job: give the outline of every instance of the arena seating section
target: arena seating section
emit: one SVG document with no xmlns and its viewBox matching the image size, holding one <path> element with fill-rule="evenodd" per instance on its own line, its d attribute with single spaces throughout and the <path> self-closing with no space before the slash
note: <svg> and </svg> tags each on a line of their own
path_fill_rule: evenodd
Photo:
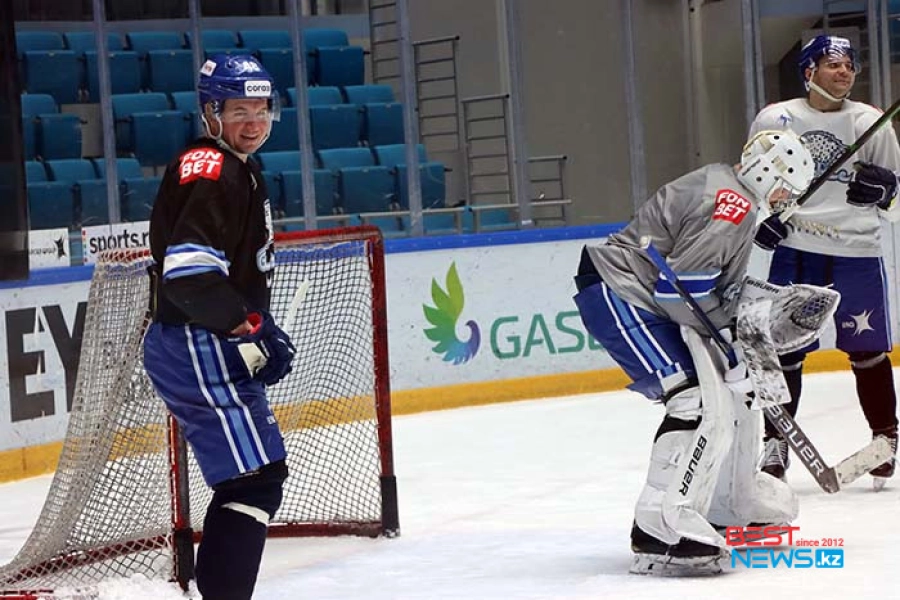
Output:
<svg viewBox="0 0 900 600">
<path fill-rule="evenodd" d="M 409 208 L 405 161 L 403 108 L 388 85 L 365 84 L 364 49 L 350 44 L 346 32 L 336 29 L 305 29 L 304 36 L 308 69 L 308 99 L 311 137 L 316 160 L 314 173 L 318 216 L 379 224 L 388 235 L 405 235 L 410 219 L 404 214 L 366 216 L 370 213 L 400 212 Z M 32 229 L 109 223 L 104 159 L 82 155 L 82 128 L 86 124 L 65 106 L 100 102 L 95 38 L 92 32 L 19 31 L 16 38 L 23 84 L 22 107 Z M 124 34 L 109 33 L 107 42 L 123 220 L 147 220 L 164 166 L 200 131 L 190 34 L 172 31 L 141 31 Z M 263 167 L 276 216 L 303 217 L 303 204 L 293 59 L 289 32 L 270 30 L 205 30 L 201 41 L 206 53 L 254 53 L 272 74 L 283 103 L 282 116 L 257 158 Z M 418 145 L 424 209 L 444 208 L 446 192 L 444 164 L 427 159 L 424 146 Z M 452 226 L 452 215 L 436 214 L 426 219 L 426 226 L 437 234 Z"/>
</svg>

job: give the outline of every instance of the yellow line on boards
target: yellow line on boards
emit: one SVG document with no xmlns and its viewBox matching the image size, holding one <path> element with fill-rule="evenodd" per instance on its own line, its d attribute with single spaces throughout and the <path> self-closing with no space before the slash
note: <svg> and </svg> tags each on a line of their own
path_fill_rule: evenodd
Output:
<svg viewBox="0 0 900 600">
<path fill-rule="evenodd" d="M 591 371 L 538 376 L 505 380 L 396 391 L 392 393 L 392 415 L 402 415 L 432 411 L 534 399 L 611 391 L 624 389 L 629 380 L 619 368 Z M 62 447 L 62 441 L 4 451 L 0 451 L 0 482 L 6 482 L 49 473 L 55 471 Z M 849 362 L 845 354 L 836 350 L 826 350 L 812 353 L 804 363 L 804 373 L 849 370 Z M 894 364 L 897 364 L 899 350 L 891 354 Z"/>
</svg>

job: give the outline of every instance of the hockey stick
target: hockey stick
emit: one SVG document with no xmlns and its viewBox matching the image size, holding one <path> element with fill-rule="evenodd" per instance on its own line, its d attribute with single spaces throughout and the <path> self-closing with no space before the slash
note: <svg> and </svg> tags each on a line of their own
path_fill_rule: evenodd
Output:
<svg viewBox="0 0 900 600">
<path fill-rule="evenodd" d="M 290 331 L 294 324 L 300 306 L 304 301 L 311 284 L 310 280 L 304 280 L 299 284 L 286 313 L 282 329 L 290 335 Z"/>
<path fill-rule="evenodd" d="M 900 112 L 900 99 L 898 99 L 853 143 L 848 146 L 823 173 L 816 178 L 802 195 L 792 204 L 778 215 L 783 224 L 787 222 L 790 218 L 824 183 L 884 125 Z"/>
<path fill-rule="evenodd" d="M 298 311 L 306 296 L 311 283 L 309 280 L 303 280 L 298 286 L 285 314 L 281 329 L 290 336 L 290 329 L 293 327 Z M 238 350 L 241 355 L 251 374 L 255 374 L 264 367 L 267 361 L 267 357 L 262 353 L 256 343 L 246 342 L 238 345 Z"/>
<path fill-rule="evenodd" d="M 825 492 L 834 493 L 840 490 L 841 485 L 851 482 L 889 459 L 892 454 L 888 441 L 882 437 L 876 438 L 866 446 L 833 467 L 829 467 L 809 438 L 790 414 L 785 411 L 781 405 L 773 405 L 762 409 L 766 418 L 781 434 L 819 485 Z M 641 246 L 659 270 L 661 275 L 672 285 L 695 317 L 697 318 L 726 357 L 730 368 L 737 366 L 738 360 L 734 348 L 727 342 L 655 247 L 648 236 L 641 239 Z"/>
</svg>

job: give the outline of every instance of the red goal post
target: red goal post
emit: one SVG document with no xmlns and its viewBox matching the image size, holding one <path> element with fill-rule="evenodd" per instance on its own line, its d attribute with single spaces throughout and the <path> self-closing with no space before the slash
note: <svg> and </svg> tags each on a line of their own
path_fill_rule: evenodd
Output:
<svg viewBox="0 0 900 600">
<path fill-rule="evenodd" d="M 89 586 L 102 580 L 139 574 L 185 583 L 193 574 L 193 544 L 202 534 L 202 520 L 211 495 L 177 427 L 154 392 L 143 369 L 141 339 L 148 323 L 150 251 L 134 249 L 102 252 L 92 277 L 73 406 L 59 464 L 36 526 L 15 559 L 0 570 L 0 598 L 34 599 L 48 591 Z M 285 439 L 290 475 L 285 484 L 284 500 L 269 529 L 269 536 L 399 535 L 396 482 L 393 468 L 383 240 L 376 226 L 356 227 L 280 234 L 276 236 L 276 270 L 270 309 L 276 321 L 286 327 L 298 351 L 292 373 L 267 393 Z"/>
</svg>

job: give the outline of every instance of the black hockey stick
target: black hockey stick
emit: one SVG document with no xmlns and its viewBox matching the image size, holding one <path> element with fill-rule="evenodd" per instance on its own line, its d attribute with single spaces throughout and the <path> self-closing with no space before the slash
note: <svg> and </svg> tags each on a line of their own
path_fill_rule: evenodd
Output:
<svg viewBox="0 0 900 600">
<path fill-rule="evenodd" d="M 808 188 L 796 201 L 779 214 L 779 218 L 784 224 L 791 216 L 845 163 L 885 124 L 900 112 L 900 99 L 898 99 L 853 143 L 848 146 L 821 175 L 814 179 Z"/>
<path fill-rule="evenodd" d="M 851 482 L 889 459 L 892 453 L 889 444 L 885 438 L 878 437 L 859 451 L 832 467 L 828 466 L 819 452 L 791 415 L 785 411 L 780 404 L 763 408 L 764 415 L 781 434 L 822 489 L 830 494 L 840 490 L 841 485 Z M 708 332 L 713 340 L 726 357 L 730 368 L 737 366 L 738 360 L 734 348 L 728 343 L 655 247 L 649 237 L 641 239 L 641 246 L 659 270 L 661 275 L 672 285 L 690 310 Z"/>
</svg>

